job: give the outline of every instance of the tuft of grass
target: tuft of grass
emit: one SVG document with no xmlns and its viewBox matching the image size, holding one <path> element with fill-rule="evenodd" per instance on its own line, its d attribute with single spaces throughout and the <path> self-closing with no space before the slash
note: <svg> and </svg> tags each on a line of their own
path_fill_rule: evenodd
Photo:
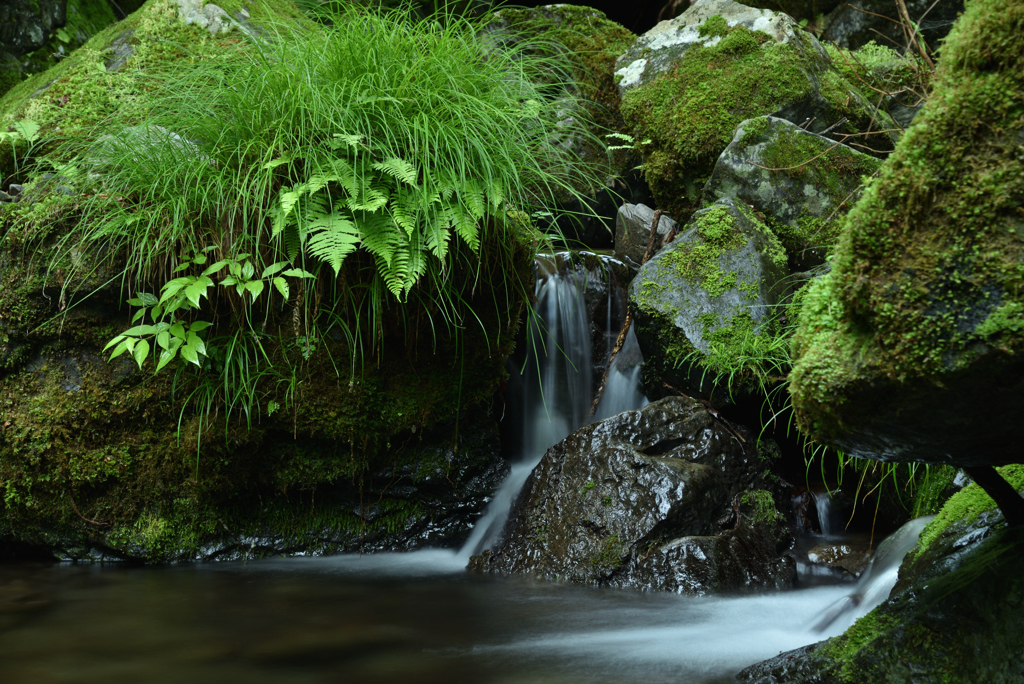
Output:
<svg viewBox="0 0 1024 684">
<path fill-rule="evenodd" d="M 192 363 L 217 391 L 203 390 L 197 398 L 209 415 L 217 405 L 251 416 L 259 406 L 258 379 L 294 387 L 294 367 L 329 339 L 347 348 L 350 374 L 366 361 L 379 360 L 385 340 L 405 346 L 421 338 L 452 341 L 458 350 L 464 329 L 478 325 L 489 344 L 494 332 L 483 322 L 513 318 L 513 303 L 528 298 L 526 276 L 516 266 L 525 250 L 537 250 L 543 241 L 528 216 L 567 194 L 587 205 L 574 189 L 597 183 L 560 142 L 568 135 L 588 136 L 586 109 L 566 95 L 566 83 L 553 83 L 552 73 L 568 79 L 569 67 L 554 52 L 520 45 L 514 55 L 485 43 L 472 20 L 454 14 L 419 22 L 410 9 L 380 13 L 349 6 L 334 12 L 322 30 L 269 24 L 246 51 L 229 59 L 187 64 L 151 95 L 145 124 L 114 130 L 72 149 L 75 163 L 64 168 L 86 191 L 78 224 L 61 242 L 53 264 L 76 253 L 95 255 L 88 267 L 95 273 L 117 269 L 123 294 L 150 307 L 127 337 L 139 337 L 131 350 L 140 365 L 160 360 L 170 327 L 200 316 L 212 325 L 175 365 Z M 202 285 L 169 320 L 165 301 L 174 278 Z M 490 289 L 490 303 L 481 300 L 476 288 Z M 244 262 L 248 270 L 240 274 L 230 269 Z"/>
</svg>

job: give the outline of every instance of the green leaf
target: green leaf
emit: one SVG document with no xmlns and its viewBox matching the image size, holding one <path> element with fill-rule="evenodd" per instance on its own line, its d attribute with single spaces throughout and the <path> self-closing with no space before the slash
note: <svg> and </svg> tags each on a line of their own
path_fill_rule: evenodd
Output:
<svg viewBox="0 0 1024 684">
<path fill-rule="evenodd" d="M 159 302 L 158 298 L 154 294 L 148 293 L 143 292 L 138 294 L 140 299 L 143 305 L 150 307 L 157 305 Z"/>
<path fill-rule="evenodd" d="M 194 321 L 189 327 L 190 331 L 199 332 L 204 330 L 210 327 L 212 323 L 205 321 Z"/>
<path fill-rule="evenodd" d="M 175 358 L 176 358 L 178 351 L 177 346 L 173 349 L 169 349 L 165 350 L 160 353 L 155 372 L 157 373 Z"/>
<path fill-rule="evenodd" d="M 125 339 L 125 335 L 118 335 L 107 343 L 103 349 L 105 351 L 112 346 L 120 343 Z"/>
<path fill-rule="evenodd" d="M 170 326 L 169 332 L 176 338 L 183 340 L 185 337 L 185 329 L 181 322 L 176 322 Z"/>
<path fill-rule="evenodd" d="M 186 340 L 186 346 L 195 350 L 197 354 L 205 356 L 206 354 L 206 349 L 204 341 L 193 332 L 188 332 Z"/>
<path fill-rule="evenodd" d="M 192 259 L 192 263 L 199 265 L 205 264 L 207 262 L 207 258 L 204 253 L 196 256 Z"/>
<path fill-rule="evenodd" d="M 148 341 L 144 340 L 139 340 L 133 351 L 134 358 L 140 368 L 141 369 L 150 351 L 150 345 Z"/>
<path fill-rule="evenodd" d="M 254 303 L 265 287 L 263 280 L 254 280 L 245 284 L 244 288 L 252 295 L 252 299 Z"/>
<path fill-rule="evenodd" d="M 24 119 L 13 124 L 13 128 L 30 144 L 34 143 L 38 138 L 38 134 L 40 129 L 40 125 L 33 121 Z"/>
<path fill-rule="evenodd" d="M 225 266 L 230 262 L 227 260 L 221 260 L 216 262 L 204 270 L 202 273 L 203 276 L 208 276 L 221 270 Z"/>
<path fill-rule="evenodd" d="M 342 262 L 347 255 L 355 250 L 360 241 L 360 233 L 353 222 L 336 214 L 332 214 L 314 222 L 316 233 L 312 234 L 308 242 L 309 249 L 313 256 L 331 265 L 337 275 L 339 275 Z"/>
<path fill-rule="evenodd" d="M 130 350 L 133 345 L 134 347 L 134 340 L 130 339 L 124 339 L 116 346 L 109 357 L 108 361 L 112 360 L 117 357 Z"/>
<path fill-rule="evenodd" d="M 264 269 L 261 276 L 261 279 L 265 279 L 272 275 L 274 275 L 278 273 L 288 265 L 288 261 L 282 261 L 273 264 Z"/>
<path fill-rule="evenodd" d="M 241 274 L 243 279 L 247 281 L 251 279 L 255 273 L 255 269 L 252 263 L 247 260 L 242 266 Z"/>
<path fill-rule="evenodd" d="M 289 287 L 287 283 L 283 277 L 276 277 L 272 280 L 273 284 L 287 302 L 289 298 Z"/>
<path fill-rule="evenodd" d="M 201 298 L 206 296 L 206 292 L 209 286 L 213 284 L 212 280 L 205 276 L 200 276 L 195 282 L 185 288 L 185 297 L 191 302 L 195 308 L 199 308 Z"/>
<path fill-rule="evenodd" d="M 200 365 L 198 353 L 195 348 L 185 343 L 180 349 L 181 356 L 188 361 L 198 366 Z"/>
<path fill-rule="evenodd" d="M 188 262 L 177 265 L 173 270 L 174 274 L 175 273 L 181 272 L 188 269 L 192 265 Z"/>
<path fill-rule="evenodd" d="M 167 300 L 175 295 L 185 287 L 195 281 L 195 277 L 182 277 L 180 278 L 175 278 L 164 285 L 162 289 L 162 294 L 158 303 L 163 305 Z"/>
<path fill-rule="evenodd" d="M 417 185 L 418 173 L 415 167 L 407 161 L 397 157 L 389 157 L 380 162 L 376 162 L 372 164 L 372 168 L 387 174 L 399 181 L 411 185 Z"/>
<path fill-rule="evenodd" d="M 284 155 L 267 162 L 262 165 L 262 169 L 267 170 L 272 170 L 278 166 L 291 162 L 293 158 L 289 153 Z"/>
<path fill-rule="evenodd" d="M 147 324 L 133 327 L 122 333 L 125 336 L 132 336 L 137 337 L 145 335 L 151 335 L 157 332 L 155 326 Z"/>
<path fill-rule="evenodd" d="M 145 316 L 147 309 L 143 308 L 137 311 L 131 318 L 131 322 L 134 323 Z"/>
<path fill-rule="evenodd" d="M 156 341 L 159 347 L 164 350 L 168 349 L 170 345 L 170 334 L 167 330 L 156 334 Z"/>
<path fill-rule="evenodd" d="M 151 312 L 151 316 L 154 321 L 158 320 L 161 316 L 163 312 L 163 307 L 158 305 L 152 307 Z"/>
<path fill-rule="evenodd" d="M 311 278 L 315 278 L 315 275 L 303 269 L 297 268 L 292 268 L 294 269 L 289 269 L 283 272 L 281 275 L 289 277 Z"/>
<path fill-rule="evenodd" d="M 141 298 L 128 299 L 126 303 L 130 306 L 138 307 L 144 305 Z"/>
</svg>

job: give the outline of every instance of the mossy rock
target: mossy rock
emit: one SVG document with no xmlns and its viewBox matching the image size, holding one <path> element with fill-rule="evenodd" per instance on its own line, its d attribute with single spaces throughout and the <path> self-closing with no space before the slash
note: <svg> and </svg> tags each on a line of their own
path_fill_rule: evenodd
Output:
<svg viewBox="0 0 1024 684">
<path fill-rule="evenodd" d="M 718 159 L 711 177 L 704 188 L 702 202 L 707 205 L 721 198 L 732 197 L 747 203 L 759 214 L 780 240 L 789 255 L 791 271 L 803 271 L 822 265 L 834 246 L 846 214 L 859 196 L 858 192 L 865 178 L 873 174 L 881 164 L 880 160 L 824 137 L 806 131 L 786 120 L 768 116 L 744 121 L 739 125 L 733 140 Z"/>
<path fill-rule="evenodd" d="M 793 346 L 795 361 L 790 388 L 799 423 L 806 433 L 858 456 L 880 460 L 933 462 L 958 466 L 1003 464 L 1021 461 L 1017 424 L 1024 409 L 1024 302 L 1024 154 L 1024 8 L 1018 2 L 980 0 L 971 4 L 946 42 L 933 95 L 849 215 L 829 274 L 813 284 L 804 301 Z"/>
<path fill-rule="evenodd" d="M 835 131 L 846 134 L 879 129 L 879 116 L 885 128 L 892 128 L 887 116 L 880 114 L 857 87 L 842 76 L 813 36 L 800 28 L 787 15 L 752 9 L 728 0 L 700 0 L 680 16 L 657 26 L 639 39 L 617 62 L 623 116 L 645 154 L 644 173 L 659 206 L 681 221 L 699 206 L 700 194 L 720 154 L 732 140 L 736 128 L 742 120 L 768 115 L 785 119 L 820 132 L 846 118 Z M 880 150 L 892 149 L 888 134 L 868 135 L 866 144 Z"/>
<path fill-rule="evenodd" d="M 422 544 L 458 544 L 506 468 L 497 451 L 496 420 L 486 407 L 502 378 L 526 301 L 503 287 L 512 277 L 528 283 L 534 262 L 526 234 L 511 230 L 500 250 L 486 238 L 481 250 L 504 256 L 473 275 L 476 288 L 466 301 L 481 317 L 458 341 L 432 332 L 429 314 L 410 309 L 405 327 L 392 309 L 375 356 L 349 367 L 350 350 L 343 335 L 324 336 L 312 349 L 287 311 L 269 322 L 276 333 L 262 343 L 269 362 L 253 385 L 247 410 L 230 410 L 216 399 L 218 391 L 202 372 L 186 366 L 151 377 L 129 362 L 106 363 L 105 343 L 131 325 L 117 279 L 92 267 L 99 255 L 76 249 L 58 251 L 57 244 L 81 218 L 78 196 L 57 177 L 27 183 L 23 201 L 0 205 L 0 493 L 0 547 L 42 548 L 64 558 L 120 558 L 153 562 L 300 552 L 406 549 Z M 102 32 L 53 68 L 20 84 L 0 100 L 0 127 L 28 119 L 40 125 L 40 148 L 59 157 L 61 140 L 94 141 L 111 129 L 126 128 L 146 120 L 146 92 L 183 59 L 226 61 L 253 47 L 244 32 L 263 24 L 301 22 L 307 30 L 320 30 L 290 3 L 260 4 L 221 3 L 224 11 L 243 20 L 228 30 L 184 23 L 177 1 L 149 0 L 138 12 Z"/>
<path fill-rule="evenodd" d="M 787 293 L 787 254 L 775 235 L 745 207 L 731 199 L 724 199 L 694 214 L 679 236 L 643 265 L 632 282 L 629 293 L 636 334 L 645 359 L 644 371 L 645 387 L 650 396 L 663 394 L 663 381 L 682 391 L 710 395 L 717 375 L 732 376 L 742 348 L 749 338 L 775 334 L 776 306 Z M 755 384 L 741 375 L 719 398 L 724 401 L 743 398 L 756 391 Z"/>
<path fill-rule="evenodd" d="M 903 50 L 907 42 L 902 26 L 898 5 L 891 0 L 860 0 L 859 4 L 842 3 L 829 12 L 823 23 L 825 40 L 843 48 L 858 49 L 872 41 L 877 41 Z M 905 5 L 911 20 L 915 22 L 919 34 L 931 50 L 938 50 L 964 7 L 964 0 L 906 0 Z"/>
<path fill-rule="evenodd" d="M 888 600 L 837 637 L 786 653 L 742 671 L 737 677 L 738 681 L 762 684 L 849 684 L 863 682 L 911 681 L 926 684 L 971 684 L 975 682 L 1016 682 L 1024 678 L 1024 529 L 1008 529 L 993 501 L 976 485 L 970 485 L 949 499 L 934 520 L 921 533 L 917 549 L 908 554 L 900 568 L 899 579 Z M 1000 472 L 1018 491 L 1024 489 L 1024 466 L 1008 466 Z"/>
</svg>

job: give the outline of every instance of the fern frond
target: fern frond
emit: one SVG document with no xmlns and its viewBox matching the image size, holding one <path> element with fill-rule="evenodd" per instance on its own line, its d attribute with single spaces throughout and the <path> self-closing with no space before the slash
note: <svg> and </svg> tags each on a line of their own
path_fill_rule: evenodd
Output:
<svg viewBox="0 0 1024 684">
<path fill-rule="evenodd" d="M 336 213 L 332 213 L 318 218 L 309 224 L 310 235 L 307 245 L 312 256 L 331 265 L 336 275 L 340 275 L 341 266 L 344 259 L 347 255 L 356 249 L 360 242 L 360 232 L 355 223 L 351 220 Z"/>
<path fill-rule="evenodd" d="M 417 186 L 418 173 L 415 167 L 409 162 L 403 159 L 396 157 L 391 157 L 379 162 L 372 163 L 372 168 L 387 174 L 399 181 L 412 186 Z"/>
<path fill-rule="evenodd" d="M 378 264 L 382 263 L 391 268 L 395 252 L 406 243 L 403 232 L 391 218 L 385 214 L 379 213 L 363 213 L 356 217 L 363 247 L 377 258 Z"/>
</svg>

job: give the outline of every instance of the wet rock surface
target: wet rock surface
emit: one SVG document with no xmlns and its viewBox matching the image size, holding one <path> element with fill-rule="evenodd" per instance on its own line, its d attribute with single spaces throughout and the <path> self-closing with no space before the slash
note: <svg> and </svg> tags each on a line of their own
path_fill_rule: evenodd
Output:
<svg viewBox="0 0 1024 684">
<path fill-rule="evenodd" d="M 824 38 L 842 47 L 856 49 L 872 41 L 889 46 L 905 47 L 907 43 L 906 37 L 900 25 L 900 15 L 897 4 L 891 0 L 860 0 L 856 3 L 844 2 L 830 12 L 825 19 Z M 942 40 L 949 32 L 956 18 L 964 9 L 964 0 L 906 0 L 905 4 L 910 18 L 916 25 L 926 43 L 933 50 L 939 47 Z"/>
<path fill-rule="evenodd" d="M 888 601 L 861 619 L 840 636 L 786 653 L 743 670 L 737 677 L 740 681 L 767 684 L 903 681 L 922 682 L 1014 682 L 1024 680 L 1024 528 L 1007 529 L 1001 513 L 977 496 L 981 491 L 972 485 L 949 501 L 934 522 L 924 529 L 917 551 L 910 553 L 899 570 L 900 578 Z M 965 507 L 965 494 L 972 499 Z"/>
<path fill-rule="evenodd" d="M 696 401 L 669 397 L 637 411 L 629 411 L 584 428 L 551 448 L 527 481 L 500 542 L 492 550 L 472 559 L 471 568 L 477 571 L 528 575 L 577 583 L 673 591 L 692 594 L 783 586 L 793 582 L 794 562 L 781 554 L 788 541 L 779 524 L 772 493 L 764 490 L 763 468 L 749 434 L 732 434 Z"/>
</svg>

